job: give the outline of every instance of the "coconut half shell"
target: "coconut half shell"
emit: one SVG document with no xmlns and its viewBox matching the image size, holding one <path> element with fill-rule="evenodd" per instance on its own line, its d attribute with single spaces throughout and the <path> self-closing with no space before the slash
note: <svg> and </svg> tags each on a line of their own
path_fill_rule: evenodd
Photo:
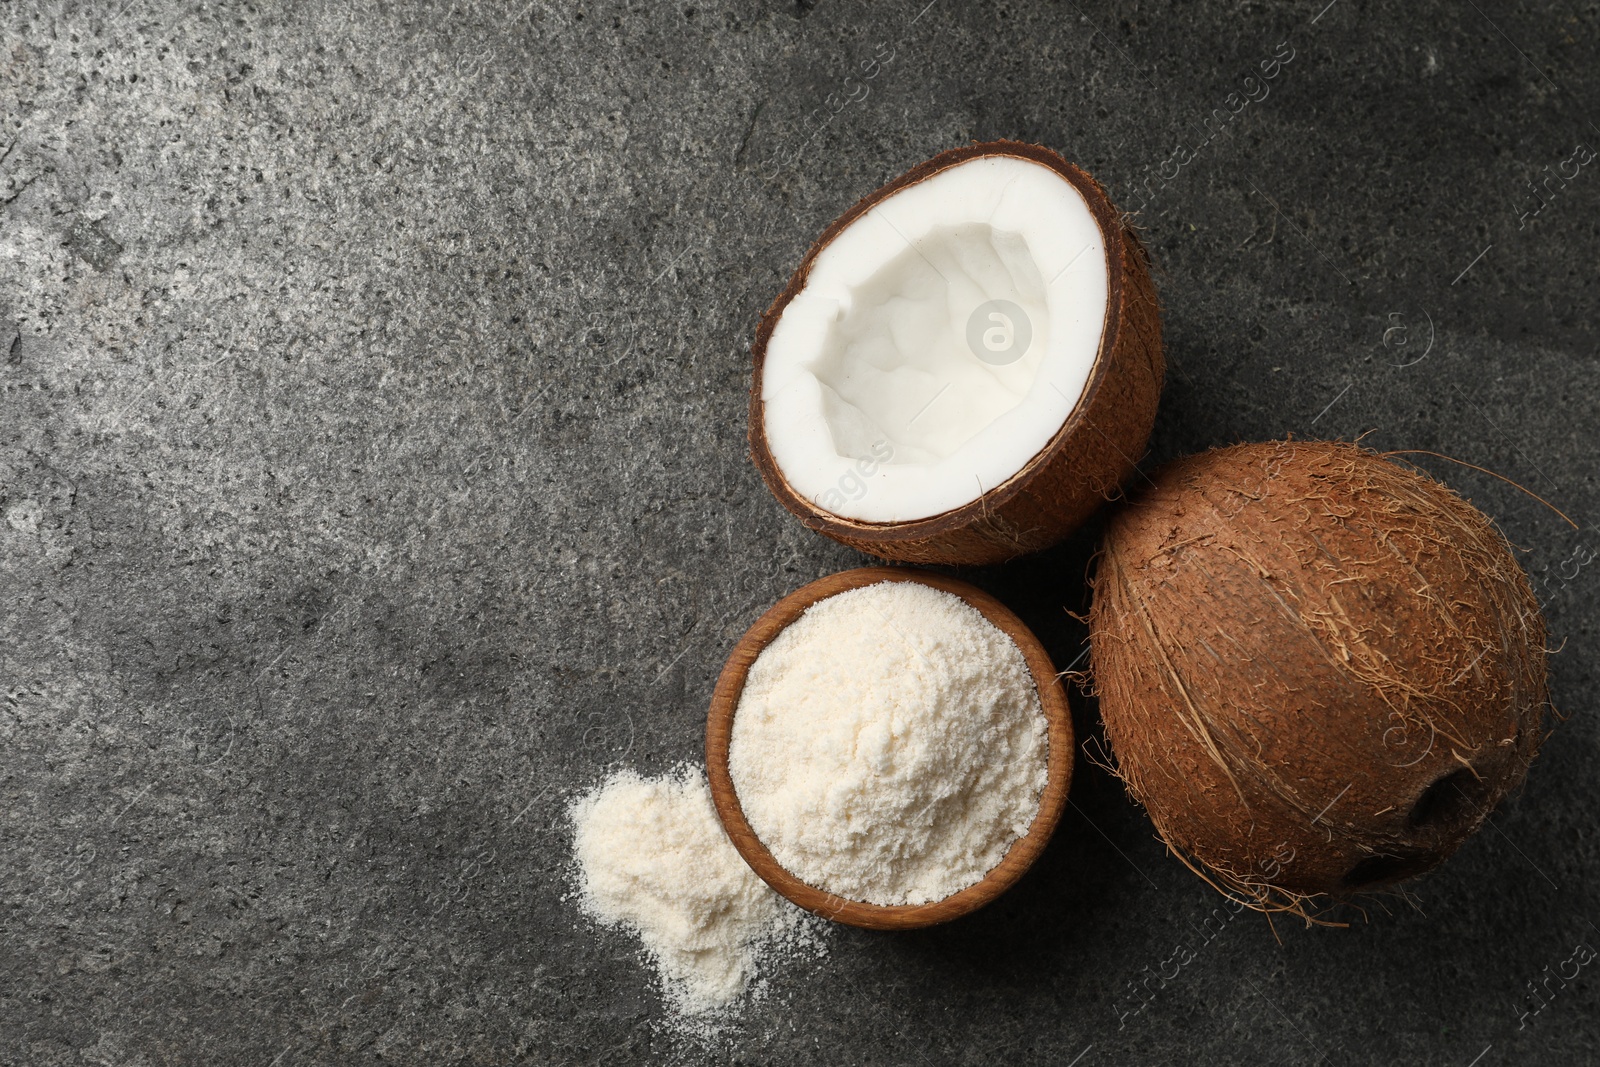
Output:
<svg viewBox="0 0 1600 1067">
<path fill-rule="evenodd" d="M 861 200 L 825 230 L 759 324 L 753 345 L 754 373 L 749 412 L 749 439 L 754 462 L 774 496 L 809 527 L 853 548 L 890 560 L 946 564 L 989 564 L 1040 550 L 1063 540 L 1118 490 L 1144 452 L 1161 391 L 1164 369 L 1158 301 L 1145 251 L 1093 178 L 1046 148 L 1003 140 L 944 152 Z M 1066 416 L 1041 436 L 1042 444 L 988 486 L 979 477 L 968 501 L 938 513 L 884 522 L 851 517 L 825 505 L 829 495 L 801 492 L 770 446 L 764 385 L 774 333 L 790 307 L 805 291 L 819 257 L 855 224 L 896 196 L 973 160 L 1007 157 L 1039 165 L 1071 186 L 1087 205 L 1104 248 L 1105 311 L 1100 337 L 1080 393 L 1062 404 Z M 958 392 L 946 396 L 943 403 L 962 403 Z"/>
<path fill-rule="evenodd" d="M 1175 462 L 1110 522 L 1094 585 L 1091 625 L 1093 679 L 1118 772 L 1168 844 L 1217 886 L 1263 908 L 1299 911 L 1305 894 L 1347 895 L 1385 886 L 1432 868 L 1451 854 L 1521 780 L 1541 741 L 1548 698 L 1544 623 L 1531 588 L 1505 539 L 1490 520 L 1446 486 L 1352 444 L 1289 441 L 1224 448 Z"/>
</svg>

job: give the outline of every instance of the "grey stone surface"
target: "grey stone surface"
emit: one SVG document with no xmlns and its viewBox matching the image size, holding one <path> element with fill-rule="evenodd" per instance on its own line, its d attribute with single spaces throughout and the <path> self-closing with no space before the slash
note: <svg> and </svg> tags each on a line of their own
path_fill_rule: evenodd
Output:
<svg viewBox="0 0 1600 1067">
<path fill-rule="evenodd" d="M 7 1064 L 936 1063 L 1563 1064 L 1600 1060 L 1595 970 L 1555 985 L 1536 1015 L 1527 989 L 1599 936 L 1595 713 L 1597 546 L 1599 161 L 1534 200 L 1527 183 L 1600 139 L 1594 79 L 1600 17 L 1591 3 L 902 3 L 705 4 L 27 2 L 0 6 L 0 1061 Z M 1069 815 L 1039 868 L 993 908 L 949 927 L 896 938 L 840 929 L 825 960 L 773 973 L 771 995 L 711 1045 L 675 1034 L 629 937 L 591 927 L 568 902 L 563 804 L 616 764 L 654 773 L 699 753 L 703 709 L 728 646 L 769 603 L 805 581 L 861 560 L 799 527 L 766 493 L 744 452 L 752 325 L 821 227 L 862 193 L 942 148 L 996 136 L 1042 142 L 1085 165 L 1138 217 L 1160 270 L 1172 369 L 1149 462 L 1215 443 L 1296 433 L 1447 453 L 1514 478 L 1574 516 L 1580 532 L 1495 478 L 1421 456 L 1505 526 L 1549 603 L 1558 723 L 1525 787 L 1451 863 L 1348 929 L 1307 929 L 1249 914 L 1205 927 L 1220 900 L 1165 852 L 1111 778 L 1081 760 Z M 1076 660 L 1092 529 L 1052 554 L 971 575 L 1024 613 L 1063 664 Z M 1283 42 L 1294 52 L 1259 100 L 1227 99 Z M 1174 978 L 1154 980 L 1181 945 L 1194 955 Z"/>
</svg>

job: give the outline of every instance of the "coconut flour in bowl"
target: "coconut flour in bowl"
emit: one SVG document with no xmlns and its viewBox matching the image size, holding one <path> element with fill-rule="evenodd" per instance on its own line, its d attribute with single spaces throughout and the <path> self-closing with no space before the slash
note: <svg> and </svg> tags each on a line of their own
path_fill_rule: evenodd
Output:
<svg viewBox="0 0 1600 1067">
<path fill-rule="evenodd" d="M 778 863 L 806 883 L 840 897 L 881 905 L 919 904 L 942 900 L 982 880 L 1029 829 L 1048 778 L 1048 724 L 1025 659 L 1015 643 L 961 597 L 915 582 L 897 580 L 851 589 L 815 603 L 768 644 L 751 665 L 734 715 L 729 752 L 729 772 L 745 818 Z"/>
</svg>

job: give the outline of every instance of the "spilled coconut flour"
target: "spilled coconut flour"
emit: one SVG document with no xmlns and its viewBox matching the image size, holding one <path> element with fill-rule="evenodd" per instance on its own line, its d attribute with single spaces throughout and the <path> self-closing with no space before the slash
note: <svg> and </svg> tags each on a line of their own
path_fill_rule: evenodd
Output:
<svg viewBox="0 0 1600 1067">
<path fill-rule="evenodd" d="M 571 807 L 582 908 L 603 925 L 624 927 L 637 935 L 654 964 L 672 1009 L 684 1016 L 702 1018 L 729 1009 L 748 990 L 760 996 L 762 969 L 786 958 L 822 955 L 821 922 L 782 899 L 754 874 L 733 847 L 716 816 L 703 769 L 686 765 L 661 778 L 644 778 L 629 770 L 615 772 L 602 784 L 576 800 Z"/>
<path fill-rule="evenodd" d="M 731 777 L 746 819 L 779 864 L 808 884 L 843 897 L 887 906 L 939 901 L 981 880 L 1029 828 L 1047 780 L 1048 727 L 1026 661 L 1015 643 L 973 607 L 953 594 L 905 580 L 849 590 L 814 604 L 765 648 L 750 668 L 733 721 L 729 759 Z"/>
</svg>

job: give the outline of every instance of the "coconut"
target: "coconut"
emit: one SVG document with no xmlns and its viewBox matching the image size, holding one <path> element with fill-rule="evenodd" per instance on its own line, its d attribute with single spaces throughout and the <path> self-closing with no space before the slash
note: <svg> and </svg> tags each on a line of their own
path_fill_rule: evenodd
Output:
<svg viewBox="0 0 1600 1067">
<path fill-rule="evenodd" d="M 1090 615 L 1093 683 L 1118 772 L 1168 845 L 1214 885 L 1264 910 L 1302 910 L 1308 895 L 1350 896 L 1423 873 L 1448 857 L 1522 778 L 1541 741 L 1547 699 L 1545 625 L 1526 577 L 1492 521 L 1442 484 L 1351 443 L 1288 441 L 1223 448 L 1173 463 L 1108 524 Z"/>
<path fill-rule="evenodd" d="M 988 564 L 1047 547 L 1071 533 L 1126 479 L 1147 444 L 1164 374 L 1157 300 L 1144 250 L 1093 178 L 1045 148 L 995 141 L 945 152 L 864 198 L 826 229 L 760 323 L 753 344 L 755 371 L 749 404 L 752 457 L 773 494 L 808 526 L 852 547 L 888 559 L 923 563 Z"/>
</svg>

